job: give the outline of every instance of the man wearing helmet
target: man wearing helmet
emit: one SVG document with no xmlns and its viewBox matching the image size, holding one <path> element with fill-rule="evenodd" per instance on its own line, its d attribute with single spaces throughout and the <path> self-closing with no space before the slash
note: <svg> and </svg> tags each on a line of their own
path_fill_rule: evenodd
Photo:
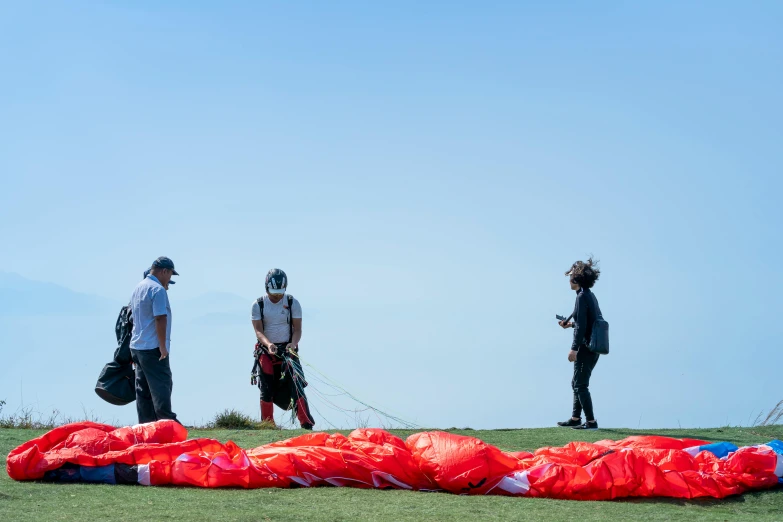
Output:
<svg viewBox="0 0 783 522">
<path fill-rule="evenodd" d="M 292 295 L 286 295 L 287 279 L 286 273 L 279 269 L 272 269 L 267 274 L 265 283 L 266 295 L 256 300 L 253 304 L 251 312 L 251 319 L 257 341 L 256 350 L 259 371 L 258 380 L 261 395 L 260 402 L 262 421 L 274 422 L 274 404 L 284 407 L 287 402 L 291 402 L 301 426 L 305 429 L 312 429 L 314 424 L 304 392 L 304 377 L 298 358 L 298 346 L 302 333 L 302 311 L 300 303 Z"/>
</svg>

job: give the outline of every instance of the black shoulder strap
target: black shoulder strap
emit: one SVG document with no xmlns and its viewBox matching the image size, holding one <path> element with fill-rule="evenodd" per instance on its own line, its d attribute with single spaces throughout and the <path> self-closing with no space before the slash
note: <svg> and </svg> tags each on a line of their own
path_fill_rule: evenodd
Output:
<svg viewBox="0 0 783 522">
<path fill-rule="evenodd" d="M 257 302 L 259 306 L 260 314 L 260 319 L 263 323 L 264 313 L 264 299 L 265 298 L 261 297 L 257 299 Z"/>
<path fill-rule="evenodd" d="M 597 319 L 599 319 L 603 320 L 603 317 L 597 299 L 594 294 L 594 293 L 591 292 L 592 300 L 594 307 L 595 315 Z"/>
<path fill-rule="evenodd" d="M 288 312 L 289 334 L 289 343 L 293 341 L 293 319 L 292 315 L 293 299 L 294 299 L 292 295 L 288 294 L 287 296 L 289 313 Z"/>
<path fill-rule="evenodd" d="M 118 344 L 122 344 L 125 336 L 129 334 L 129 330 L 132 330 L 132 325 L 130 320 L 131 312 L 130 306 L 123 306 L 121 309 L 115 324 L 115 332 Z"/>
</svg>

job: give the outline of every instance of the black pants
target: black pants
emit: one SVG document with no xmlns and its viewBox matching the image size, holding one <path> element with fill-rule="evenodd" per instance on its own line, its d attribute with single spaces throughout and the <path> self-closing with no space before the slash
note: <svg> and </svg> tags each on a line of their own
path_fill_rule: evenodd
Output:
<svg viewBox="0 0 783 522">
<path fill-rule="evenodd" d="M 599 358 L 599 354 L 591 352 L 587 346 L 581 346 L 577 353 L 576 361 L 574 363 L 574 372 L 572 381 L 573 397 L 573 404 L 572 415 L 575 419 L 580 417 L 583 410 L 587 421 L 595 421 L 591 396 L 589 389 L 589 381 L 593 370 L 597 363 Z"/>
<path fill-rule="evenodd" d="M 260 398 L 262 402 L 272 402 L 283 410 L 294 410 L 301 424 L 315 425 L 304 389 L 307 385 L 301 364 L 296 356 L 280 357 L 276 354 L 284 354 L 288 342 L 283 343 L 276 343 L 277 351 L 275 355 L 269 354 L 266 350 L 262 350 L 259 359 L 260 371 L 259 380 Z"/>
<path fill-rule="evenodd" d="M 136 366 L 135 375 L 136 403 L 139 423 L 151 422 L 164 419 L 171 419 L 178 422 L 176 415 L 171 408 L 171 397 L 173 386 L 172 374 L 169 363 L 169 356 L 160 361 L 161 353 L 159 347 L 152 350 L 131 350 L 131 357 Z"/>
</svg>

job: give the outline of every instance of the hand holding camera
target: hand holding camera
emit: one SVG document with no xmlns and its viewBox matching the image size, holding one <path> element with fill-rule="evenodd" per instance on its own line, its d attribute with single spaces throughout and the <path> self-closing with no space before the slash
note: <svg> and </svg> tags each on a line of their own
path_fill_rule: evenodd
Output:
<svg viewBox="0 0 783 522">
<path fill-rule="evenodd" d="M 565 329 L 569 328 L 573 328 L 574 324 L 574 323 L 569 321 L 570 317 L 568 318 L 565 317 L 560 315 L 556 315 L 557 320 L 558 318 L 558 323 L 561 327 Z"/>
</svg>

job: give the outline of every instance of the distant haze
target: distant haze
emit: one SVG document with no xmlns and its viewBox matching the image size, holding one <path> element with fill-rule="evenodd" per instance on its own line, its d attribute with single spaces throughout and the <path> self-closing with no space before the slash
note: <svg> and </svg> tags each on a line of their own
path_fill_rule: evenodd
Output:
<svg viewBox="0 0 783 522">
<path fill-rule="evenodd" d="M 566 360 L 572 332 L 558 328 L 554 314 L 570 314 L 575 302 L 563 272 L 576 260 L 595 253 L 604 271 L 594 290 L 609 323 L 612 353 L 600 359 L 590 384 L 601 427 L 684 427 L 747 424 L 782 399 L 780 369 L 783 348 L 777 316 L 783 294 L 783 146 L 783 2 L 340 2 L 114 2 L 0 2 L 0 269 L 0 400 L 8 401 L 4 414 L 24 404 L 77 417 L 86 411 L 123 424 L 135 421 L 135 407 L 111 408 L 93 393 L 94 380 L 114 350 L 114 320 L 152 259 L 171 256 L 181 276 L 171 289 L 173 408 L 186 423 L 209 421 L 218 409 L 235 408 L 257 416 L 259 391 L 250 385 L 253 343 L 249 309 L 271 267 L 283 268 L 304 311 L 301 357 L 359 397 L 421 426 L 490 428 L 548 426 L 571 415 L 571 366 Z M 359 409 L 306 368 L 318 427 L 347 424 L 345 409 Z M 376 426 L 380 419 L 350 420 Z"/>
</svg>

